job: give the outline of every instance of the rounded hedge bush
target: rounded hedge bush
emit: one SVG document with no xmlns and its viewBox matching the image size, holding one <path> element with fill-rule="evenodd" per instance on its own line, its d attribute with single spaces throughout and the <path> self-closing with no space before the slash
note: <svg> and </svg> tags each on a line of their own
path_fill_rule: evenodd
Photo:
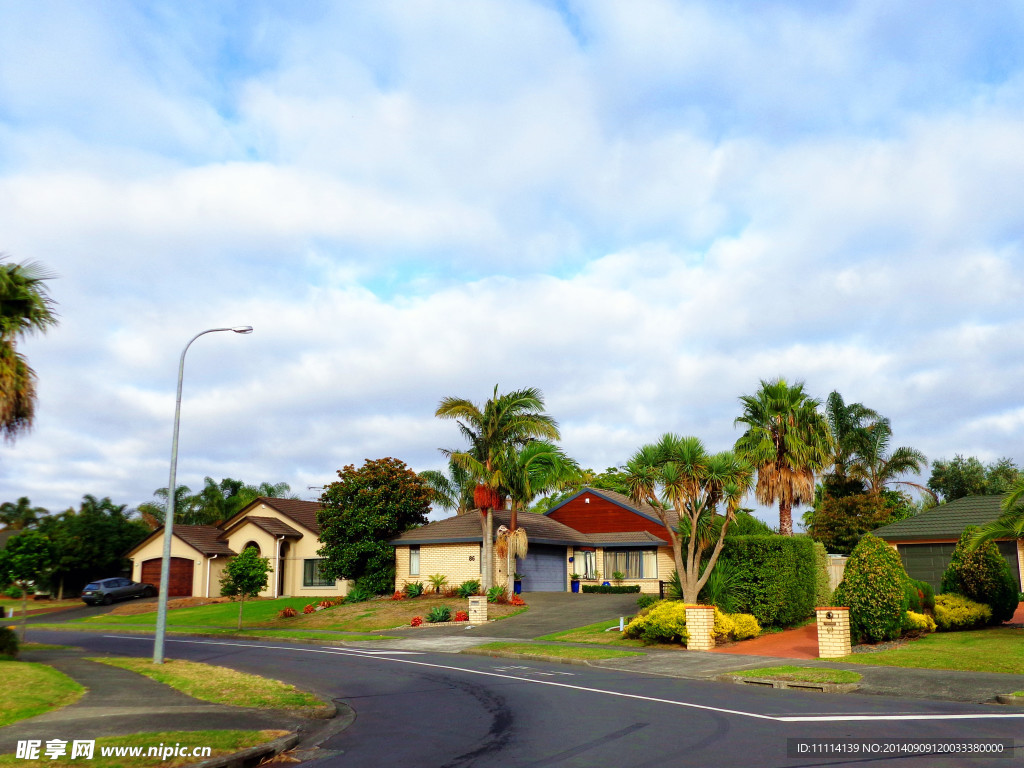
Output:
<svg viewBox="0 0 1024 768">
<path fill-rule="evenodd" d="M 906 598 L 904 587 L 908 579 L 897 551 L 877 537 L 869 534 L 863 537 L 851 554 L 846 564 L 843 578 L 832 599 L 833 605 L 850 607 L 851 635 L 856 642 L 877 642 L 893 639 L 900 635 L 906 609 Z"/>
<path fill-rule="evenodd" d="M 943 575 L 941 586 L 941 592 L 962 595 L 975 602 L 988 605 L 992 610 L 992 623 L 1001 623 L 1012 618 L 1018 604 L 1018 592 L 1015 580 L 1006 561 L 1002 556 L 994 542 L 986 542 L 972 551 L 969 543 L 979 528 L 970 525 L 963 532 L 953 552 L 950 564 Z"/>
<path fill-rule="evenodd" d="M 625 628 L 624 634 L 628 637 L 639 639 L 648 644 L 659 643 L 686 643 L 688 639 L 686 624 L 686 604 L 681 601 L 664 601 L 654 605 L 632 620 Z"/>
<path fill-rule="evenodd" d="M 991 621 L 992 615 L 991 609 L 988 605 L 975 602 L 959 594 L 950 593 L 937 596 L 935 602 L 935 620 L 939 631 L 956 631 L 976 629 L 982 627 Z"/>
</svg>

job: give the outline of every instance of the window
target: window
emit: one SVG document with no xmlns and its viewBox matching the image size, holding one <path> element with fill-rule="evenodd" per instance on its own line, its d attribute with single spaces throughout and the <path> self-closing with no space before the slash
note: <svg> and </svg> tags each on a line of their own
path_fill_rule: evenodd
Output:
<svg viewBox="0 0 1024 768">
<path fill-rule="evenodd" d="M 335 584 L 334 580 L 328 578 L 322 574 L 322 565 L 324 561 L 321 559 L 305 559 L 304 564 L 303 587 L 333 587 Z"/>
<path fill-rule="evenodd" d="M 420 547 L 417 545 L 409 547 L 409 575 L 419 575 L 420 571 Z"/>
<path fill-rule="evenodd" d="M 582 557 L 582 572 L 580 575 L 585 579 L 596 579 L 596 551 L 583 551 L 579 553 Z"/>
<path fill-rule="evenodd" d="M 656 550 L 650 549 L 606 549 L 604 555 L 604 579 L 611 579 L 613 573 L 617 571 L 623 573 L 626 579 L 650 579 L 657 578 L 657 561 Z"/>
</svg>

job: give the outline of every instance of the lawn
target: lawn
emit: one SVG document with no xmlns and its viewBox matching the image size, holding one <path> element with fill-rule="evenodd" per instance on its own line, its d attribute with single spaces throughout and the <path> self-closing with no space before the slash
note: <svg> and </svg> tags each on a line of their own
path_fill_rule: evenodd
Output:
<svg viewBox="0 0 1024 768">
<path fill-rule="evenodd" d="M 600 622 L 577 628 L 554 633 L 536 638 L 540 640 L 579 643 L 590 643 L 606 645 L 641 648 L 648 647 L 642 641 L 623 637 L 618 630 L 619 622 L 617 619 Z M 664 646 L 680 648 L 680 646 Z"/>
<path fill-rule="evenodd" d="M 969 671 L 1024 674 L 1024 630 L 1007 628 L 990 628 L 981 630 L 930 634 L 920 639 L 908 642 L 898 648 L 887 651 L 854 654 L 834 660 L 845 663 Z"/>
<path fill-rule="evenodd" d="M 318 602 L 308 598 L 283 598 L 272 600 L 257 600 L 245 604 L 243 627 L 288 630 L 319 629 L 340 631 L 363 632 L 409 625 L 411 619 L 415 616 L 425 617 L 434 606 L 448 606 L 453 614 L 458 610 L 468 610 L 468 600 L 459 598 L 440 598 L 432 596 L 400 601 L 376 600 L 339 606 L 308 614 L 301 613 L 305 605 Z M 234 628 L 237 624 L 238 604 L 230 602 L 168 610 L 168 626 L 177 626 Z M 67 623 L 68 628 L 84 625 L 125 626 L 151 626 L 155 624 L 155 611 L 124 616 L 102 615 Z M 513 606 L 489 604 L 490 617 L 497 618 L 522 610 Z M 292 607 L 300 612 L 298 616 L 287 619 L 278 618 L 278 613 L 286 607 Z"/>
<path fill-rule="evenodd" d="M 280 709 L 306 711 L 321 709 L 328 705 L 313 694 L 296 688 L 289 684 L 223 667 L 182 660 L 167 660 L 162 664 L 154 664 L 150 659 L 119 657 L 97 657 L 89 660 L 114 666 L 144 675 L 195 698 L 220 704 L 268 709 Z"/>
<path fill-rule="evenodd" d="M 544 656 L 554 658 L 571 658 L 587 660 L 594 659 L 605 659 L 645 655 L 635 651 L 623 651 L 606 648 L 584 648 L 573 646 L 506 642 L 493 642 L 468 649 L 473 652 L 486 651 L 500 651 L 519 655 L 536 656 Z"/>
<path fill-rule="evenodd" d="M 79 768 L 84 764 L 94 768 L 172 768 L 198 763 L 197 757 L 170 757 L 165 760 L 158 756 L 144 756 L 149 747 L 180 745 L 185 748 L 211 747 L 211 757 L 230 754 L 286 735 L 287 731 L 265 730 L 261 731 L 188 731 L 160 732 L 96 738 L 93 759 L 85 760 L 80 757 L 72 760 L 67 756 L 53 760 L 45 758 L 38 760 L 18 759 L 15 754 L 0 755 L 0 765 L 21 768 Z M 103 748 L 126 748 L 141 747 L 143 756 L 134 757 L 102 756 Z"/>
<path fill-rule="evenodd" d="M 56 669 L 42 664 L 10 660 L 0 657 L 0 677 L 3 681 L 3 694 L 0 698 L 0 727 L 71 704 L 84 694 L 85 690 L 82 686 Z"/>
<path fill-rule="evenodd" d="M 761 678 L 800 682 L 823 683 L 856 683 L 863 677 L 858 673 L 845 670 L 811 667 L 802 667 L 787 665 L 778 666 L 727 672 L 728 675 L 749 678 Z"/>
<path fill-rule="evenodd" d="M 290 640 L 326 644 L 333 644 L 341 642 L 362 642 L 398 639 L 392 635 L 376 635 L 334 631 L 319 631 L 252 629 L 237 630 L 217 627 L 205 627 L 194 629 L 183 627 L 171 627 L 166 631 L 170 635 L 184 635 L 206 637 L 221 637 L 239 639 L 268 640 Z M 37 623 L 32 625 L 33 630 L 60 631 L 85 631 L 146 634 L 152 634 L 156 628 L 151 624 L 139 625 L 89 623 L 88 627 L 84 627 L 79 623 Z M 29 643 L 21 647 L 27 648 L 33 644 Z"/>
</svg>

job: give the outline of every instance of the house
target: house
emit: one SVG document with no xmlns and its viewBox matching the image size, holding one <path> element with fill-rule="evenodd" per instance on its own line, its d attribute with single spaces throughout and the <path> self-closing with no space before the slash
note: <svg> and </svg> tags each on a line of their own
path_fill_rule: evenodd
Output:
<svg viewBox="0 0 1024 768">
<path fill-rule="evenodd" d="M 981 526 L 996 520 L 1002 513 L 1001 505 L 1005 497 L 1000 495 L 966 496 L 965 497 L 939 505 L 917 515 L 877 529 L 872 533 L 894 546 L 900 555 L 907 573 L 913 578 L 928 582 L 938 591 L 943 573 L 949 564 L 953 550 L 965 528 L 972 525 Z M 1016 540 L 996 541 L 998 549 L 1007 562 L 1020 590 L 1024 575 L 1024 541 Z"/>
<path fill-rule="evenodd" d="M 527 532 L 528 555 L 515 563 L 514 570 L 521 574 L 523 591 L 569 591 L 570 575 L 576 573 L 591 583 L 610 581 L 614 572 L 624 574 L 623 585 L 640 585 L 642 592 L 657 594 L 674 570 L 672 551 L 654 508 L 637 504 L 623 494 L 586 487 L 543 514 L 519 513 L 517 524 Z M 396 591 L 409 582 L 423 581 L 432 574 L 443 574 L 452 585 L 482 577 L 482 535 L 480 514 L 470 513 L 440 520 L 406 532 L 391 541 L 396 549 Z M 494 556 L 493 584 L 508 584 L 506 559 Z M 510 511 L 496 510 L 493 515 L 495 531 L 510 524 Z M 671 524 L 676 525 L 675 514 L 671 513 Z"/>
<path fill-rule="evenodd" d="M 267 597 L 292 596 L 331 596 L 347 594 L 349 582 L 324 578 L 320 572 L 318 503 L 298 500 L 259 497 L 232 517 L 216 525 L 175 525 L 172 533 L 169 597 L 215 597 L 220 595 L 220 579 L 228 559 L 254 545 L 262 556 L 269 558 L 272 568 L 267 588 L 260 595 Z M 132 580 L 159 585 L 164 543 L 163 528 L 159 528 L 126 554 L 132 562 Z"/>
</svg>

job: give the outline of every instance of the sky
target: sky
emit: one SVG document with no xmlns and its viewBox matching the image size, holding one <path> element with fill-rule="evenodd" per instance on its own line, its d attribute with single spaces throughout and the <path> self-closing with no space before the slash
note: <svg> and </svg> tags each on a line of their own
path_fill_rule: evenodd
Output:
<svg viewBox="0 0 1024 768">
<path fill-rule="evenodd" d="M 34 431 L 0 448 L 0 501 L 22 497 L 55 511 L 92 494 L 135 507 L 167 484 L 178 359 L 191 336 L 209 328 L 252 324 L 254 334 L 209 333 L 190 346 L 185 371 L 177 481 L 198 490 L 205 477 L 280 482 L 310 500 L 346 465 L 393 455 L 417 470 L 443 467 L 442 447 L 461 448 L 456 424 L 433 417 L 440 398 L 457 395 L 482 403 L 493 392 L 537 386 L 561 428 L 563 448 L 587 468 L 617 466 L 665 432 L 699 436 L 712 451 L 729 449 L 738 436 L 739 397 L 780 375 L 823 399 L 834 390 L 891 418 L 895 445 L 912 445 L 934 460 L 958 454 L 1022 459 L 1024 356 L 1024 216 L 1024 8 L 1017 2 L 957 3 L 606 0 L 515 2 L 22 2 L 0 0 L 0 253 L 46 266 L 61 325 L 18 345 L 39 376 Z"/>
</svg>

